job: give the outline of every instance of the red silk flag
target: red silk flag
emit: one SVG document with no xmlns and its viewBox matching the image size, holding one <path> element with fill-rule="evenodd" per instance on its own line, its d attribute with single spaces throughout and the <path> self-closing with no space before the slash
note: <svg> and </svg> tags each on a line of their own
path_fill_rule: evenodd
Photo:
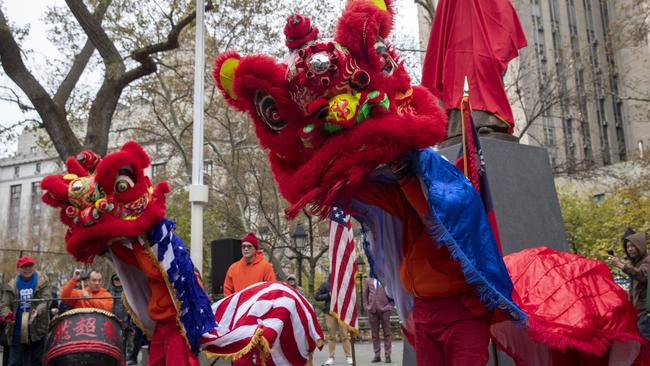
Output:
<svg viewBox="0 0 650 366">
<path fill-rule="evenodd" d="M 508 124 L 510 133 L 515 123 L 502 81 L 502 76 L 509 61 L 517 57 L 519 49 L 527 45 L 526 39 L 515 11 L 509 0 L 440 0 L 437 5 L 423 67 L 422 85 L 429 89 L 444 102 L 444 106 L 446 110 L 457 109 L 463 95 L 463 79 L 467 76 L 472 94 L 469 99 L 473 109 L 491 113 Z"/>
<path fill-rule="evenodd" d="M 329 248 L 329 257 L 331 262 L 330 271 L 330 291 L 331 295 L 330 314 L 335 317 L 341 322 L 346 324 L 350 330 L 356 333 L 358 328 L 357 309 L 357 303 L 355 282 L 356 272 L 356 253 L 352 228 L 351 225 L 350 216 L 346 214 L 338 207 L 334 207 L 330 215 Z"/>
</svg>

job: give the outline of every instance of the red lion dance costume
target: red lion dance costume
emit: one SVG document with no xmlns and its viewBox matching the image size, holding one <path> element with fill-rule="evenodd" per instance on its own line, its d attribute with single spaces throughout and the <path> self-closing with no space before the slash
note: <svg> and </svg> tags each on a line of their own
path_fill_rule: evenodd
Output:
<svg viewBox="0 0 650 366">
<path fill-rule="evenodd" d="M 87 151 L 66 160 L 67 174 L 46 176 L 41 185 L 46 192 L 42 198 L 47 204 L 61 208 L 61 220 L 68 228 L 66 235 L 67 251 L 80 261 L 90 262 L 98 255 L 107 254 L 123 282 L 125 302 L 134 320 L 151 339 L 148 365 L 199 365 L 196 356 L 201 349 L 215 356 L 237 359 L 251 352 L 255 354 L 260 364 L 275 365 L 304 365 L 313 349 L 322 345 L 322 332 L 319 327 L 312 307 L 306 299 L 291 287 L 278 282 L 267 282 L 255 284 L 212 305 L 195 275 L 188 251 L 174 231 L 175 223 L 165 218 L 165 194 L 170 191 L 167 182 L 158 183 L 154 188 L 143 170 L 150 165 L 150 159 L 141 146 L 134 142 L 127 142 L 120 150 L 101 158 L 97 154 Z"/>
<path fill-rule="evenodd" d="M 416 349 L 418 365 L 486 364 L 488 337 L 522 365 L 574 364 L 599 362 L 629 365 L 639 356 L 641 339 L 635 325 L 635 315 L 622 290 L 616 286 L 602 264 L 538 247 L 506 258 L 508 269 L 501 257 L 477 192 L 461 172 L 430 148 L 445 139 L 446 117 L 431 93 L 421 86 L 412 86 L 406 70 L 386 40 L 391 28 L 393 13 L 390 0 L 350 0 L 336 27 L 334 39 L 321 39 L 307 16 L 289 15 L 284 31 L 289 54 L 280 62 L 267 55 L 242 56 L 229 51 L 216 58 L 214 73 L 215 82 L 230 106 L 251 116 L 260 145 L 268 150 L 268 158 L 281 194 L 291 203 L 286 215 L 293 217 L 305 206 L 325 218 L 336 205 L 353 215 L 364 229 L 364 246 L 373 277 L 378 278 L 394 301 L 408 337 Z"/>
</svg>

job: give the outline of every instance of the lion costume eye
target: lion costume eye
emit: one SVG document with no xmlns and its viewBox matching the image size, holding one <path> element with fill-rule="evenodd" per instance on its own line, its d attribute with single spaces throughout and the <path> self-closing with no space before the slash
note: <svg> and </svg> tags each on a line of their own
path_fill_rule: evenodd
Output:
<svg viewBox="0 0 650 366">
<path fill-rule="evenodd" d="M 114 189 L 115 193 L 123 193 L 135 185 L 135 177 L 132 171 L 127 167 L 122 167 L 118 172 L 118 174 L 115 180 Z"/>
<path fill-rule="evenodd" d="M 255 103 L 256 112 L 272 131 L 278 133 L 287 126 L 286 122 L 282 120 L 278 112 L 274 98 L 268 93 L 261 91 L 256 91 L 254 105 Z"/>
<path fill-rule="evenodd" d="M 391 76 L 396 68 L 397 64 L 390 55 L 388 47 L 380 39 L 375 43 L 374 48 L 376 52 L 381 59 L 382 67 L 382 71 L 386 76 Z"/>
</svg>

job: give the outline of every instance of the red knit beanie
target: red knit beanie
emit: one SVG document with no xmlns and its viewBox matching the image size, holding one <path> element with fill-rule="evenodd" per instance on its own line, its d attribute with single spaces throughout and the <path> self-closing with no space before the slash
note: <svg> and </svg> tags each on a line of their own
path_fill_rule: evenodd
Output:
<svg viewBox="0 0 650 366">
<path fill-rule="evenodd" d="M 242 240 L 242 245 L 244 242 L 248 242 L 254 246 L 256 250 L 259 250 L 258 241 L 254 233 L 253 232 L 249 232 Z"/>
</svg>

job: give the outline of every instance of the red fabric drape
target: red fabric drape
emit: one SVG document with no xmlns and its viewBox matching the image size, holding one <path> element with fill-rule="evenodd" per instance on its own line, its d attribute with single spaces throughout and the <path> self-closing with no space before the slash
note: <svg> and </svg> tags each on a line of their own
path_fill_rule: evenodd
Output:
<svg viewBox="0 0 650 366">
<path fill-rule="evenodd" d="M 513 117 L 501 79 L 508 62 L 518 56 L 518 50 L 527 45 L 526 39 L 513 6 L 508 0 L 440 0 L 437 6 L 423 68 L 422 85 L 429 89 L 444 102 L 445 109 L 454 109 L 459 107 L 463 92 L 463 78 L 468 76 L 470 95 L 470 103 L 475 110 L 482 110 L 492 113 L 513 126 Z"/>
</svg>

